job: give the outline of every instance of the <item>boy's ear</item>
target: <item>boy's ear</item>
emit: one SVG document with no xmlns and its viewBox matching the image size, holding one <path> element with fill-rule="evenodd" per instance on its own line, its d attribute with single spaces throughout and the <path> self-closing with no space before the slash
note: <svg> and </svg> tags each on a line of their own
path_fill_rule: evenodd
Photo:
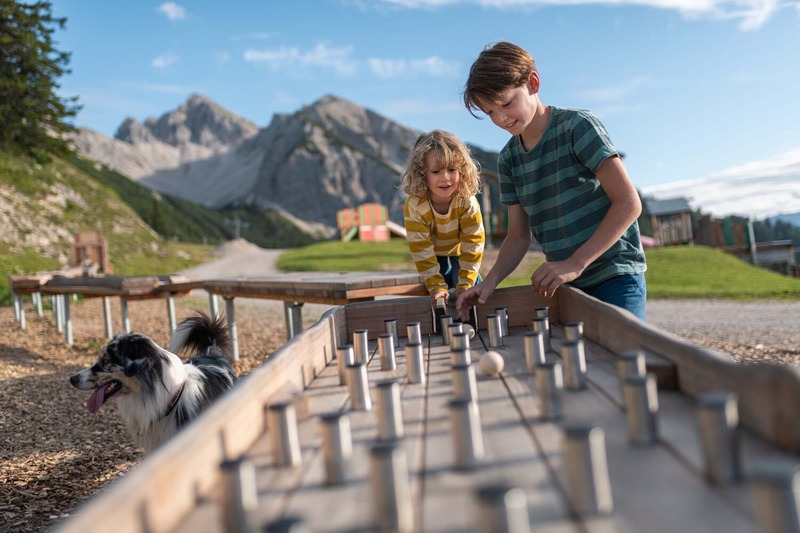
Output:
<svg viewBox="0 0 800 533">
<path fill-rule="evenodd" d="M 540 84 L 540 79 L 537 71 L 532 71 L 528 76 L 528 88 L 531 94 L 535 94 L 539 92 Z"/>
</svg>

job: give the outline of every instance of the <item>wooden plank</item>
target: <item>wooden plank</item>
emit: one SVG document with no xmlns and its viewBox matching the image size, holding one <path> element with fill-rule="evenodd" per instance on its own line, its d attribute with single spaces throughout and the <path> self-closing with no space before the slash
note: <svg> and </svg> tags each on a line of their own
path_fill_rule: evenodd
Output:
<svg viewBox="0 0 800 533">
<path fill-rule="evenodd" d="M 397 320 L 398 335 L 402 337 L 406 335 L 407 324 L 413 322 L 420 322 L 421 334 L 427 334 L 432 332 L 432 315 L 429 296 L 423 297 L 395 298 L 364 303 L 352 303 L 345 306 L 348 334 L 351 338 L 355 329 L 368 329 L 370 339 L 376 339 L 378 334 L 385 332 L 385 319 L 393 318 Z"/>
<path fill-rule="evenodd" d="M 529 326 L 535 314 L 534 310 L 538 307 L 548 307 L 551 321 L 556 322 L 562 321 L 559 314 L 560 304 L 558 298 L 542 298 L 530 286 L 497 289 L 484 305 L 478 305 L 478 323 L 479 329 L 486 329 L 487 325 L 486 315 L 495 313 L 495 309 L 499 307 L 507 307 L 509 326 Z"/>
<path fill-rule="evenodd" d="M 325 312 L 320 320 L 303 335 L 294 338 L 244 379 L 196 420 L 128 474 L 123 483 L 115 484 L 106 491 L 103 498 L 90 501 L 60 530 L 66 532 L 82 532 L 106 531 L 108 524 L 107 509 L 113 510 L 114 520 L 119 519 L 118 533 L 135 532 L 159 533 L 172 530 L 194 506 L 197 495 L 208 492 L 219 480 L 219 465 L 223 460 L 237 457 L 246 451 L 263 432 L 264 406 L 277 394 L 290 394 L 292 390 L 300 392 L 321 372 L 332 358 L 339 320 L 344 320 L 343 310 L 336 309 Z"/>
<path fill-rule="evenodd" d="M 580 531 L 578 525 L 570 518 L 568 506 L 550 473 L 550 458 L 543 456 L 528 431 L 504 381 L 497 377 L 485 377 L 477 371 L 478 401 L 486 457 L 476 470 L 468 472 L 454 471 L 453 442 L 447 404 L 452 395 L 452 385 L 449 349 L 440 345 L 431 349 L 428 421 L 426 448 L 426 471 L 422 531 L 470 531 L 476 522 L 476 488 L 484 484 L 504 483 L 518 487 L 526 493 L 528 507 L 528 517 L 532 531 Z M 472 350 L 476 360 L 484 351 L 476 341 Z M 442 509 L 459 509 L 457 513 L 445 513 Z"/>
<path fill-rule="evenodd" d="M 616 374 L 607 362 L 601 361 L 595 364 L 587 363 L 590 387 L 580 391 L 564 391 L 564 419 L 558 426 L 575 423 L 592 423 L 604 428 L 609 471 L 614 499 L 614 511 L 611 516 L 592 518 L 584 521 L 591 530 L 598 526 L 606 528 L 610 519 L 614 522 L 617 530 L 664 532 L 696 530 L 701 531 L 753 531 L 754 517 L 744 512 L 721 491 L 705 483 L 700 472 L 690 468 L 664 445 L 638 446 L 629 444 L 627 425 L 621 406 L 611 395 L 597 389 L 593 384 L 598 373 L 605 372 L 607 377 L 616 380 Z M 508 345 L 502 350 L 514 372 L 524 372 L 524 350 L 519 334 L 506 339 Z M 561 480 L 566 481 L 565 465 L 554 462 L 554 469 Z M 687 421 L 671 420 L 675 424 Z M 713 514 L 708 509 L 717 509 Z"/>
<path fill-rule="evenodd" d="M 699 347 L 641 321 L 628 312 L 587 296 L 574 288 L 565 287 L 556 292 L 563 312 L 561 322 L 584 321 L 584 335 L 616 353 L 641 348 L 670 360 L 678 368 L 678 384 L 682 392 L 694 396 L 707 392 L 723 390 L 738 394 L 741 420 L 743 425 L 782 449 L 794 453 L 800 452 L 800 419 L 797 415 L 795 406 L 800 405 L 800 369 L 783 366 L 763 364 L 738 365 L 730 357 Z"/>
</svg>

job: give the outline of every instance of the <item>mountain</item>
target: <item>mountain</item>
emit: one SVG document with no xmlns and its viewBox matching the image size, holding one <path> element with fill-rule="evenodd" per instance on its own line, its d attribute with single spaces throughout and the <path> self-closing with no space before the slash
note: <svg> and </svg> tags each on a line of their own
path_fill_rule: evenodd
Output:
<svg viewBox="0 0 800 533">
<path fill-rule="evenodd" d="M 642 188 L 642 194 L 657 199 L 664 199 L 681 196 L 687 198 L 692 207 L 721 218 L 730 215 L 737 215 L 760 219 L 764 219 L 781 215 L 796 220 L 800 217 L 800 149 L 795 149 L 765 160 L 753 162 L 717 173 L 700 180 L 687 180 Z"/>
<path fill-rule="evenodd" d="M 379 202 L 388 206 L 392 219 L 401 220 L 404 195 L 398 188 L 400 175 L 419 132 L 396 123 L 372 111 L 332 95 L 326 96 L 294 113 L 275 115 L 268 127 L 261 129 L 199 95 L 192 95 L 186 103 L 157 119 L 149 118 L 143 124 L 129 117 L 122 123 L 113 139 L 83 128 L 75 135 L 75 145 L 78 152 L 154 190 L 175 195 L 202 205 L 215 208 L 245 206 L 277 210 L 295 219 L 298 224 L 308 223 L 310 229 L 325 227 L 331 230 L 336 226 L 337 210 L 370 202 Z"/>
</svg>

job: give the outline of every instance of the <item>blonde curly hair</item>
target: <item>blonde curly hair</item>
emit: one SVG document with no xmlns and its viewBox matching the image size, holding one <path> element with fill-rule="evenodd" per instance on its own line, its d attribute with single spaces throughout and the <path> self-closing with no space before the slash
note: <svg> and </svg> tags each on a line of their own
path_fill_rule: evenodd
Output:
<svg viewBox="0 0 800 533">
<path fill-rule="evenodd" d="M 437 129 L 420 135 L 416 142 L 409 159 L 406 169 L 401 178 L 400 186 L 406 194 L 425 198 L 428 194 L 428 185 L 426 176 L 425 157 L 429 152 L 434 151 L 439 167 L 453 167 L 459 169 L 460 181 L 456 194 L 460 197 L 471 197 L 478 193 L 481 185 L 479 164 L 473 159 L 470 151 L 464 142 L 455 135 L 447 131 Z"/>
</svg>

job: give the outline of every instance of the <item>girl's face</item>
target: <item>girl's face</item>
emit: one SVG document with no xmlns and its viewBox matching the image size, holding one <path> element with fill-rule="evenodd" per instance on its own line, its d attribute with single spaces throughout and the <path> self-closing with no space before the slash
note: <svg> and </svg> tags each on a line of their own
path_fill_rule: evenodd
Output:
<svg viewBox="0 0 800 533">
<path fill-rule="evenodd" d="M 453 167 L 441 168 L 437 159 L 435 152 L 429 151 L 425 157 L 425 173 L 430 197 L 434 205 L 448 205 L 456 193 L 460 182 L 460 174 L 458 168 Z"/>
</svg>

